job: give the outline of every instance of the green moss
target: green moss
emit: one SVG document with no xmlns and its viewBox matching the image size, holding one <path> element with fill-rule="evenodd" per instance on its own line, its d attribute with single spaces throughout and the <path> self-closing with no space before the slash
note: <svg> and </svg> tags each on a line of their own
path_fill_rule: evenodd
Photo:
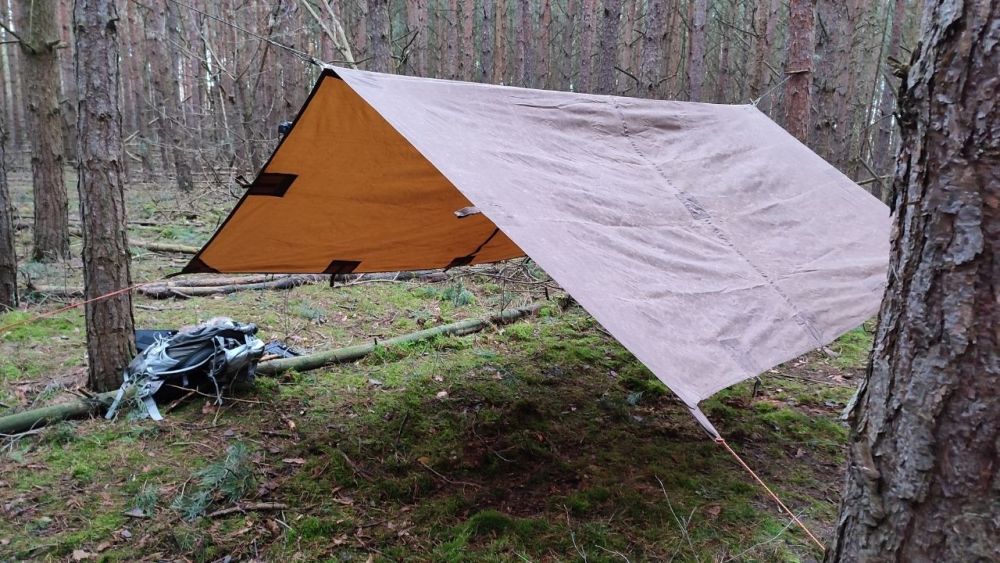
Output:
<svg viewBox="0 0 1000 563">
<path fill-rule="evenodd" d="M 828 346 L 838 355 L 833 360 L 834 365 L 843 368 L 864 368 L 867 363 L 867 359 L 873 343 L 873 335 L 863 327 L 859 327 L 846 333 Z"/>
</svg>

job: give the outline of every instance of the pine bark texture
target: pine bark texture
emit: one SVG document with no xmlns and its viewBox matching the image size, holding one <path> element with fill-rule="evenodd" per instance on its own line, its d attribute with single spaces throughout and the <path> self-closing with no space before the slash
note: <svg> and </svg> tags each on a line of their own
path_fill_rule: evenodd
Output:
<svg viewBox="0 0 1000 563">
<path fill-rule="evenodd" d="M 78 184 L 82 229 L 84 241 L 83 253 L 85 298 L 92 299 L 131 285 L 123 172 L 122 118 L 119 107 L 119 51 L 117 30 L 118 18 L 114 0 L 76 0 L 74 7 L 74 25 L 76 33 L 76 80 L 80 98 L 78 116 L 79 151 L 80 155 Z M 122 370 L 135 354 L 131 293 L 126 293 L 86 304 L 86 323 L 89 387 L 100 393 L 120 386 Z"/>
<path fill-rule="evenodd" d="M 619 24 L 621 18 L 622 0 L 604 0 L 602 12 L 601 28 L 597 69 L 597 87 L 596 92 L 602 94 L 615 94 L 615 64 L 618 48 Z"/>
<path fill-rule="evenodd" d="M 57 4 L 56 0 L 18 0 L 18 18 L 22 64 L 21 69 L 25 80 L 26 125 L 31 146 L 31 161 L 34 203 L 34 236 L 32 257 L 39 262 L 69 258 L 68 199 L 63 177 L 64 151 L 63 127 L 59 103 L 59 66 L 56 48 L 60 42 L 56 14 Z"/>
<path fill-rule="evenodd" d="M 815 0 L 791 0 L 789 6 L 789 18 L 788 59 L 785 72 L 789 75 L 785 88 L 785 129 L 804 143 L 809 132 L 812 79 L 812 65 L 815 6 Z"/>
<path fill-rule="evenodd" d="M 388 0 L 368 0 L 368 32 L 371 42 L 372 58 L 368 69 L 378 72 L 392 72 L 392 56 L 390 30 L 389 5 Z"/>
<path fill-rule="evenodd" d="M 0 312 L 17 307 L 18 303 L 17 282 L 17 265 L 15 249 L 15 228 L 13 222 L 12 203 L 9 193 L 6 172 L 6 157 L 5 148 L 7 140 L 7 134 L 4 125 L 4 117 L 0 113 Z"/>
<path fill-rule="evenodd" d="M 707 17 L 707 0 L 692 0 L 689 6 L 690 10 L 689 15 L 690 21 L 689 25 L 688 52 L 688 88 L 690 101 L 701 101 L 703 96 L 703 86 L 705 75 L 705 29 Z"/>
<path fill-rule="evenodd" d="M 922 46 L 900 95 L 901 146 L 894 185 L 894 233 L 888 283 L 871 360 L 853 412 L 847 479 L 836 536 L 826 561 L 1000 561 L 1000 396 L 1000 122 L 1000 3 L 987 1 L 935 0 L 927 3 Z"/>
</svg>

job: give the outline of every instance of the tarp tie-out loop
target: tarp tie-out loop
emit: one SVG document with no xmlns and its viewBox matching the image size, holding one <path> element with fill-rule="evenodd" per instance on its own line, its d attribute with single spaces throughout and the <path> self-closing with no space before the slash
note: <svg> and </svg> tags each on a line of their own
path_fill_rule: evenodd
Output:
<svg viewBox="0 0 1000 563">
<path fill-rule="evenodd" d="M 728 444 L 721 436 L 713 440 L 718 444 L 725 448 L 736 460 L 757 482 L 769 495 L 792 519 L 808 536 L 821 550 L 825 551 L 826 547 L 800 519 L 781 500 L 772 490 L 747 464 Z"/>
</svg>

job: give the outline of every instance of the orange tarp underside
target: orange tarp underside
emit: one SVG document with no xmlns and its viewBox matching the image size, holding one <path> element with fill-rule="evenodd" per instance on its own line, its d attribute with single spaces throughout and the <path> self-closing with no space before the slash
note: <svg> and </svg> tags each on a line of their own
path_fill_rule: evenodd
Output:
<svg viewBox="0 0 1000 563">
<path fill-rule="evenodd" d="M 339 78 L 327 75 L 319 82 L 294 125 L 250 189 L 216 235 L 185 271 L 253 272 L 257 273 L 370 272 L 444 268 L 450 265 L 485 263 L 521 256 L 525 253 L 481 213 L 459 218 L 455 212 L 473 204 L 384 119 Z M 278 178 L 292 181 L 281 195 L 268 195 L 260 187 Z"/>
</svg>

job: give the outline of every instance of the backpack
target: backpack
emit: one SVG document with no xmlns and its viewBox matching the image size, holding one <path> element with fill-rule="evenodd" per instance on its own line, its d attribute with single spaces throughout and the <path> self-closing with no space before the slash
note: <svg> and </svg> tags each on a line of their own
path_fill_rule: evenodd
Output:
<svg viewBox="0 0 1000 563">
<path fill-rule="evenodd" d="M 252 382 L 257 363 L 263 355 L 265 345 L 256 335 L 257 325 L 238 323 L 227 317 L 217 317 L 188 330 L 183 330 L 174 334 L 161 333 L 133 359 L 123 372 L 123 383 L 105 417 L 111 420 L 118 409 L 127 389 L 131 386 L 136 386 L 135 398 L 153 420 L 162 420 L 154 398 L 171 394 L 168 390 L 178 387 L 189 389 L 207 388 L 215 393 L 215 404 L 222 404 L 222 390 L 238 382 Z"/>
</svg>

